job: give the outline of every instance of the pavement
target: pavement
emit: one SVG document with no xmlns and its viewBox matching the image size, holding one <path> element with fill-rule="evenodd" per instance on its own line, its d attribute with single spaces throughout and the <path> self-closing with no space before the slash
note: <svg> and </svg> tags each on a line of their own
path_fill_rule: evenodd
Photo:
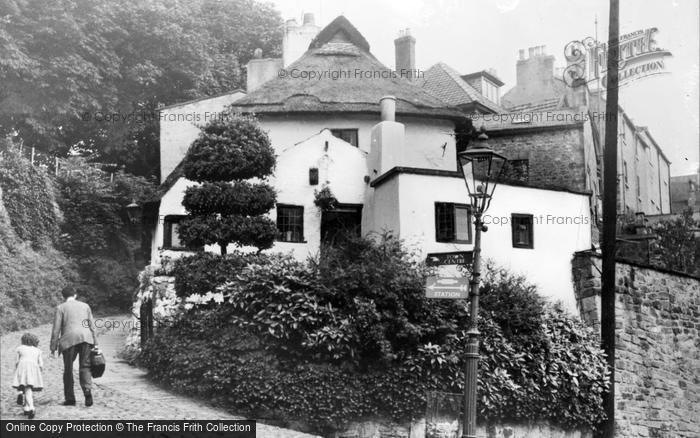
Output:
<svg viewBox="0 0 700 438">
<path fill-rule="evenodd" d="M 241 419 L 245 418 L 211 405 L 207 401 L 182 395 L 156 385 L 147 378 L 147 371 L 129 364 L 118 356 L 124 345 L 129 325 L 125 323 L 118 328 L 110 330 L 104 329 L 98 331 L 98 342 L 107 362 L 106 370 L 102 377 L 93 380 L 93 390 L 94 406 L 85 407 L 78 381 L 77 359 L 74 364 L 74 377 L 77 406 L 63 406 L 62 369 L 62 358 L 49 358 L 50 325 L 48 324 L 21 331 L 8 333 L 0 337 L 0 419 L 24 419 L 21 406 L 16 404 L 16 392 L 11 386 L 16 356 L 15 350 L 23 333 L 31 332 L 40 338 L 39 348 L 43 351 L 44 366 L 43 377 L 45 386 L 42 392 L 35 393 L 36 420 L 91 419 L 152 420 L 156 419 L 171 420 L 197 419 L 202 420 Z M 313 438 L 317 436 L 288 429 L 257 423 L 257 438 Z M 129 315 L 120 315 L 104 319 L 130 321 Z"/>
</svg>

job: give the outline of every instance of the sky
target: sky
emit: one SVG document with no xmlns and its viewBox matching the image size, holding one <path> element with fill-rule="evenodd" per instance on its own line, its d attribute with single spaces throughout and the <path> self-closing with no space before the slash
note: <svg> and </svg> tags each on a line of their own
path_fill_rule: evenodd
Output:
<svg viewBox="0 0 700 438">
<path fill-rule="evenodd" d="M 598 40 L 607 40 L 608 26 L 608 0 L 484 0 L 478 1 L 466 0 L 272 0 L 284 19 L 296 18 L 300 23 L 303 12 L 314 12 L 317 24 L 323 27 L 339 15 L 345 15 L 368 40 L 373 54 L 387 66 L 394 67 L 394 40 L 401 29 L 408 28 L 416 39 L 416 67 L 425 70 L 437 62 L 445 62 L 463 74 L 493 68 L 505 83 L 501 90 L 502 94 L 515 85 L 515 67 L 519 49 L 544 45 L 546 53 L 556 56 L 555 68 L 565 66 L 564 47 L 570 41 L 596 36 L 596 16 Z M 673 57 L 666 59 L 666 73 L 642 79 L 620 88 L 619 103 L 637 125 L 647 126 L 670 160 L 672 176 L 697 172 L 700 165 L 699 79 L 700 75 L 700 2 L 696 0 L 620 0 L 620 35 L 652 27 L 658 28 L 656 39 L 658 46 L 671 52 Z"/>
</svg>

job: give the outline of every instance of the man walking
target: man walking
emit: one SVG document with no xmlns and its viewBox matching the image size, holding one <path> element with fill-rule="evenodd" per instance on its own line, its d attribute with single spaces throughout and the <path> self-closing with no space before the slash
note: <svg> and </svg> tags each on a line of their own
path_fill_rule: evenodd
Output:
<svg viewBox="0 0 700 438">
<path fill-rule="evenodd" d="M 63 355 L 64 367 L 63 381 L 64 385 L 64 406 L 76 405 L 73 376 L 73 364 L 77 355 L 79 359 L 79 382 L 85 397 L 85 405 L 90 407 L 93 403 L 91 390 L 92 384 L 92 378 L 90 368 L 90 356 L 92 348 L 98 344 L 94 330 L 94 321 L 89 304 L 75 300 L 77 293 L 74 287 L 68 286 L 61 292 L 66 301 L 57 307 L 52 331 L 50 347 L 51 357 L 55 357 L 55 351 Z"/>
</svg>

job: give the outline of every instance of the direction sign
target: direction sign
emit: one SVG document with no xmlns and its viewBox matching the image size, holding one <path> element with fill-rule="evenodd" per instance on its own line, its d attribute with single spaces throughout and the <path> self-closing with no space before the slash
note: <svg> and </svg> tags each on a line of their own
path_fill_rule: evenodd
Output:
<svg viewBox="0 0 700 438">
<path fill-rule="evenodd" d="M 433 298 L 456 299 L 464 299 L 468 298 L 469 292 L 469 280 L 464 277 L 447 277 L 429 276 L 426 280 L 426 298 Z"/>
<path fill-rule="evenodd" d="M 427 254 L 426 262 L 427 266 L 454 265 L 466 265 L 472 263 L 473 255 L 472 251 L 460 251 L 456 252 L 434 253 Z"/>
</svg>

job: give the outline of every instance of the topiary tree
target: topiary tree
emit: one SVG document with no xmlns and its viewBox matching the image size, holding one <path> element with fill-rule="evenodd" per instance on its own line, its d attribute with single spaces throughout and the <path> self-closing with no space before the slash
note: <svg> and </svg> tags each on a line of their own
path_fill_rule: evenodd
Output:
<svg viewBox="0 0 700 438">
<path fill-rule="evenodd" d="M 190 146 L 183 163 L 184 177 L 202 184 L 187 188 L 182 203 L 190 216 L 180 223 L 179 232 L 181 240 L 189 247 L 198 247 L 207 244 L 219 244 L 222 256 L 231 242 L 239 246 L 255 246 L 259 250 L 271 248 L 277 233 L 275 223 L 264 215 L 275 205 L 276 194 L 273 188 L 263 181 L 273 173 L 276 159 L 267 134 L 263 131 L 254 117 L 231 114 L 226 114 L 204 125 L 199 136 Z M 245 181 L 251 178 L 259 178 L 262 182 Z"/>
</svg>

